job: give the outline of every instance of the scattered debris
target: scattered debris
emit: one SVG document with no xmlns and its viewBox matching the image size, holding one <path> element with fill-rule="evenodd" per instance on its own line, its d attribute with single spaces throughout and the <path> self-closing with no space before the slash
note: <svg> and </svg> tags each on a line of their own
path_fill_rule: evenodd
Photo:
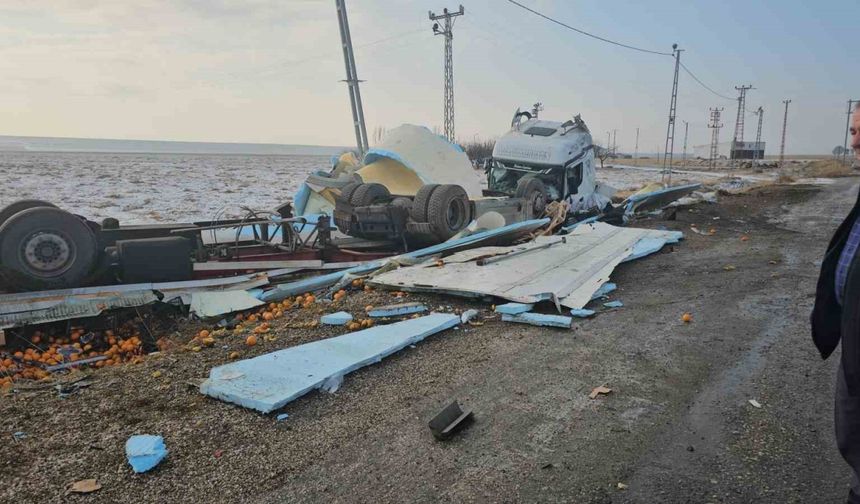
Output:
<svg viewBox="0 0 860 504">
<path fill-rule="evenodd" d="M 66 494 L 76 493 L 85 494 L 91 493 L 96 491 L 102 488 L 102 485 L 98 483 L 96 479 L 85 479 L 69 484 L 66 490 Z"/>
<path fill-rule="evenodd" d="M 479 312 L 475 309 L 471 309 L 464 311 L 461 315 L 460 319 L 462 324 L 466 324 L 470 322 L 478 316 Z"/>
<path fill-rule="evenodd" d="M 312 390 L 322 387 L 327 380 L 334 376 L 343 376 L 362 367 L 378 362 L 384 358 L 435 333 L 451 328 L 460 323 L 460 317 L 452 314 L 431 314 L 423 317 L 370 328 L 336 337 L 320 340 L 224 365 L 211 369 L 209 378 L 199 387 L 201 392 L 212 397 L 266 413 L 276 410 Z"/>
<path fill-rule="evenodd" d="M 17 431 L 12 434 L 13 440 L 18 441 L 26 438 L 27 436 L 26 432 L 21 431 Z"/>
<path fill-rule="evenodd" d="M 582 318 L 587 318 L 592 316 L 596 313 L 594 310 L 581 308 L 579 309 L 571 309 L 571 315 L 575 317 Z"/>
<path fill-rule="evenodd" d="M 624 306 L 622 301 L 617 300 L 609 302 L 603 303 L 603 306 L 607 308 L 620 308 Z"/>
<path fill-rule="evenodd" d="M 436 439 L 443 440 L 449 439 L 455 432 L 461 429 L 470 423 L 473 418 L 473 412 L 470 410 L 463 411 L 457 400 L 454 400 L 429 421 L 429 427 L 433 435 Z"/>
<path fill-rule="evenodd" d="M 127 459 L 132 468 L 135 473 L 141 473 L 149 471 L 161 462 L 168 454 L 163 438 L 161 436 L 149 435 L 134 435 L 129 438 L 126 443 L 125 448 Z"/>
<path fill-rule="evenodd" d="M 572 324 L 572 318 L 567 316 L 542 314 L 529 312 L 515 315 L 502 314 L 502 321 L 520 323 L 548 327 L 570 328 Z"/>
<path fill-rule="evenodd" d="M 737 268 L 733 265 L 727 265 L 723 267 L 724 272 L 725 271 L 733 271 Z"/>
<path fill-rule="evenodd" d="M 414 302 L 410 303 L 405 303 L 372 308 L 372 309 L 367 312 L 369 316 L 374 318 L 393 317 L 413 314 L 427 311 L 427 307 L 421 303 Z"/>
<path fill-rule="evenodd" d="M 497 313 L 512 315 L 515 315 L 531 311 L 534 307 L 534 304 L 514 303 L 509 303 L 505 304 L 496 306 L 494 311 Z"/>
<path fill-rule="evenodd" d="M 620 490 L 626 490 L 628 487 L 628 485 L 621 482 L 618 482 L 617 484 L 617 488 Z"/>
<path fill-rule="evenodd" d="M 756 408 L 761 408 L 762 406 L 758 401 L 754 399 L 750 399 L 749 401 L 748 399 L 749 404 Z"/>
<path fill-rule="evenodd" d="M 590 392 L 589 397 L 591 399 L 596 399 L 600 395 L 606 395 L 611 393 L 612 389 L 602 385 L 597 387 L 596 387 Z"/>
<path fill-rule="evenodd" d="M 320 323 L 328 325 L 336 325 L 341 326 L 347 324 L 353 320 L 353 316 L 349 313 L 341 311 L 342 312 L 338 312 L 325 315 L 320 318 Z"/>
<path fill-rule="evenodd" d="M 276 416 L 276 420 L 279 422 L 286 420 L 289 418 L 289 414 L 285 413 L 281 413 L 283 414 L 279 414 Z"/>
</svg>

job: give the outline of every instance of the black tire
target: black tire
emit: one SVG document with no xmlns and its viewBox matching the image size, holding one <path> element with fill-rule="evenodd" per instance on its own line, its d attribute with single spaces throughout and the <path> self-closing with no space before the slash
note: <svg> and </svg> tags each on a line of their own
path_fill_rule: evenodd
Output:
<svg viewBox="0 0 860 504">
<path fill-rule="evenodd" d="M 471 223 L 471 206 L 466 191 L 459 185 L 442 185 L 433 192 L 430 197 L 428 211 L 428 222 L 437 238 L 442 241 L 446 241 Z"/>
<path fill-rule="evenodd" d="M 51 203 L 45 201 L 33 199 L 26 199 L 13 202 L 0 210 L 0 227 L 12 216 L 24 210 L 41 207 L 58 208 Z"/>
<path fill-rule="evenodd" d="M 516 197 L 525 199 L 531 212 L 531 217 L 534 219 L 542 217 L 548 201 L 548 197 L 546 187 L 540 179 L 534 176 L 528 175 L 519 179 L 515 194 Z"/>
<path fill-rule="evenodd" d="M 377 183 L 362 184 L 355 189 L 350 198 L 350 202 L 353 207 L 358 207 L 367 206 L 379 203 L 383 203 L 391 200 L 391 195 L 388 189 L 384 185 Z"/>
<path fill-rule="evenodd" d="M 428 211 L 430 198 L 432 194 L 440 185 L 436 184 L 428 184 L 421 187 L 413 200 L 412 207 L 410 214 L 413 221 L 421 223 L 425 223 L 428 222 Z"/>
<path fill-rule="evenodd" d="M 397 206 L 405 208 L 411 211 L 413 201 L 409 198 L 400 196 L 402 197 L 397 197 L 392 200 L 391 203 L 392 206 Z"/>
<path fill-rule="evenodd" d="M 4 278 L 14 290 L 33 290 L 71 288 L 81 286 L 93 270 L 98 258 L 98 247 L 95 235 L 82 219 L 60 209 L 48 207 L 36 207 L 19 212 L 7 220 L 0 228 L 0 261 Z"/>
<path fill-rule="evenodd" d="M 351 215 L 341 211 L 335 210 L 333 213 L 333 217 L 335 224 L 339 231 L 348 236 L 352 236 L 358 231 L 357 226 Z"/>
<path fill-rule="evenodd" d="M 340 195 L 337 197 L 340 198 L 342 202 L 349 204 L 351 200 L 352 196 L 355 191 L 362 183 L 357 182 L 351 182 L 345 186 L 340 189 Z"/>
</svg>

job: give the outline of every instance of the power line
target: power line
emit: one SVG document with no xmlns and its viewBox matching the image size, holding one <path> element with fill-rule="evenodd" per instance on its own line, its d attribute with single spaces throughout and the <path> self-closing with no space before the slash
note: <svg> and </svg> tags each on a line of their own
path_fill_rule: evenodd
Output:
<svg viewBox="0 0 860 504">
<path fill-rule="evenodd" d="M 717 96 L 727 100 L 734 101 L 737 99 L 730 97 L 728 97 L 719 93 L 718 93 L 711 88 L 705 84 L 696 76 L 681 62 L 681 67 L 698 83 L 704 88 L 712 93 Z"/>
<path fill-rule="evenodd" d="M 674 56 L 674 53 L 670 53 L 650 50 L 637 47 L 618 42 L 598 36 L 572 26 L 543 14 L 520 3 L 514 0 L 506 0 L 509 2 L 544 19 L 581 34 L 598 40 L 618 46 L 646 53 L 669 56 Z"/>
</svg>

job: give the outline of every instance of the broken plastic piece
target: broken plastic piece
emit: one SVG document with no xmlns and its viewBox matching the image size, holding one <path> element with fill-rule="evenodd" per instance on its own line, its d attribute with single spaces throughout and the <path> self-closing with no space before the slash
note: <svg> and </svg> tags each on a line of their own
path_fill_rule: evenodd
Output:
<svg viewBox="0 0 860 504">
<path fill-rule="evenodd" d="M 586 318 L 594 315 L 596 311 L 588 309 L 581 308 L 583 309 L 571 309 L 571 315 L 575 317 L 582 318 Z"/>
<path fill-rule="evenodd" d="M 461 323 L 465 324 L 469 322 L 473 319 L 479 314 L 478 310 L 474 309 L 464 311 L 461 315 Z"/>
<path fill-rule="evenodd" d="M 320 388 L 325 391 L 331 394 L 335 393 L 339 389 L 343 382 L 344 377 L 341 373 L 337 375 L 331 376 L 324 381 Z"/>
<path fill-rule="evenodd" d="M 334 313 L 325 315 L 320 318 L 320 323 L 328 325 L 345 325 L 353 320 L 353 316 L 346 312 L 341 311 Z"/>
<path fill-rule="evenodd" d="M 513 303 L 508 303 L 501 305 L 495 307 L 495 312 L 505 314 L 511 315 L 515 315 L 528 312 L 532 310 L 535 304 Z"/>
<path fill-rule="evenodd" d="M 454 400 L 430 420 L 429 427 L 432 433 L 436 439 L 443 440 L 449 439 L 455 432 L 464 427 L 473 419 L 473 412 L 470 410 L 463 411 L 460 406 L 457 400 Z"/>
<path fill-rule="evenodd" d="M 567 316 L 542 314 L 536 313 L 524 313 L 516 315 L 512 315 L 502 314 L 502 320 L 508 322 L 514 322 L 547 327 L 551 327 L 570 328 L 572 323 L 572 318 Z"/>
<path fill-rule="evenodd" d="M 619 308 L 624 306 L 622 302 L 617 300 L 615 301 L 608 302 L 603 304 L 604 307 L 609 308 Z"/>
<path fill-rule="evenodd" d="M 591 299 L 593 300 L 607 295 L 617 289 L 617 285 L 612 282 L 607 282 L 602 285 L 592 295 Z"/>
<path fill-rule="evenodd" d="M 368 311 L 368 315 L 374 318 L 400 316 L 422 312 L 427 310 L 427 308 L 424 304 L 416 302 L 405 303 L 374 308 Z"/>
<path fill-rule="evenodd" d="M 284 413 L 277 415 L 276 418 L 277 421 L 283 421 L 289 418 L 289 414 L 285 413 Z"/>
<path fill-rule="evenodd" d="M 142 473 L 150 470 L 162 461 L 167 455 L 168 451 L 161 436 L 149 435 L 134 435 L 127 440 L 125 448 L 128 461 L 135 473 Z"/>
</svg>

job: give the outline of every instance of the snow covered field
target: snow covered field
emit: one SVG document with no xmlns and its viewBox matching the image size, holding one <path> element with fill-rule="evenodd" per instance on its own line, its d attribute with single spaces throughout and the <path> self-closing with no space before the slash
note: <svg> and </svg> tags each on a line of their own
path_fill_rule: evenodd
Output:
<svg viewBox="0 0 860 504">
<path fill-rule="evenodd" d="M 270 210 L 291 198 L 308 174 L 316 170 L 329 168 L 330 158 L 326 156 L 281 155 L 235 155 L 21 152 L 0 152 L 0 208 L 18 199 L 41 199 L 96 221 L 109 217 L 115 217 L 125 224 L 134 224 L 204 220 L 220 217 L 241 217 L 246 213 L 239 207 L 248 206 L 257 209 Z"/>
<path fill-rule="evenodd" d="M 329 169 L 330 157 L 323 155 L 265 155 L 100 153 L 0 152 L 0 208 L 18 199 L 32 198 L 45 200 L 96 221 L 115 216 L 123 224 L 194 221 L 244 216 L 243 206 L 269 211 L 290 198 L 310 172 Z M 620 190 L 637 188 L 647 183 L 661 180 L 658 168 L 608 168 L 597 170 L 598 179 Z M 713 181 L 726 173 L 687 172 L 673 175 L 672 184 Z"/>
</svg>

